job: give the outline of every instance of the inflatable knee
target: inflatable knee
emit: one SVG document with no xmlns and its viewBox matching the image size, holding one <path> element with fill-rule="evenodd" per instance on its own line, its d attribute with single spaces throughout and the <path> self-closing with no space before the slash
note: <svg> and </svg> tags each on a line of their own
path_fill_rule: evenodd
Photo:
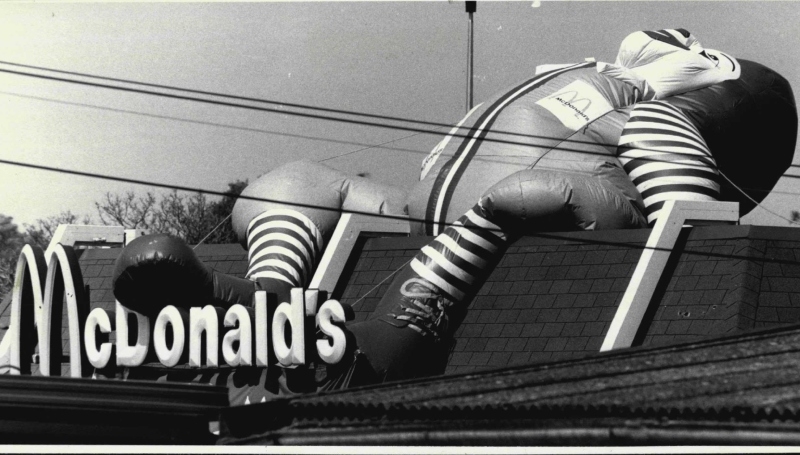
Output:
<svg viewBox="0 0 800 455">
<path fill-rule="evenodd" d="M 405 194 L 402 190 L 375 183 L 360 177 L 353 177 L 315 162 L 299 161 L 282 166 L 256 180 L 244 190 L 243 195 L 266 200 L 238 199 L 233 211 L 232 219 L 234 228 L 241 241 L 247 245 L 249 263 L 247 278 L 258 281 L 263 289 L 280 293 L 292 287 L 305 287 L 309 284 L 325 246 L 337 224 L 343 210 L 381 214 L 402 214 Z"/>
<path fill-rule="evenodd" d="M 219 273 L 206 266 L 181 239 L 162 234 L 143 237 L 135 240 L 124 249 L 117 261 L 114 276 L 114 294 L 120 302 L 131 309 L 149 314 L 160 311 L 165 305 L 194 306 L 209 304 L 225 307 L 238 303 L 250 306 L 256 287 L 278 295 L 279 299 L 288 301 L 290 288 L 307 286 L 322 253 L 325 239 L 330 237 L 343 209 L 380 214 L 401 214 L 403 209 L 404 192 L 360 178 L 351 178 L 343 173 L 312 162 L 303 161 L 288 164 L 264 176 L 246 188 L 242 194 L 253 199 L 238 199 L 232 214 L 232 222 L 241 242 L 248 246 L 249 270 L 245 280 Z"/>
<path fill-rule="evenodd" d="M 620 169 L 600 169 L 611 166 L 601 162 L 593 172 L 582 173 L 533 169 L 517 172 L 494 185 L 480 201 L 491 220 L 517 235 L 534 232 L 573 230 L 621 229 L 645 226 L 644 217 L 634 203 L 608 178 L 596 178 L 600 174 L 609 172 L 622 173 Z"/>
<path fill-rule="evenodd" d="M 252 199 L 238 199 L 233 209 L 232 222 L 234 230 L 243 246 L 247 243 L 247 230 L 252 220 L 263 213 L 272 209 L 294 210 L 300 213 L 317 227 L 325 240 L 329 238 L 343 210 L 363 211 L 368 213 L 402 215 L 405 210 L 405 190 L 373 182 L 366 178 L 350 176 L 342 172 L 312 161 L 302 160 L 283 165 L 260 177 L 245 188 L 241 195 Z"/>
</svg>

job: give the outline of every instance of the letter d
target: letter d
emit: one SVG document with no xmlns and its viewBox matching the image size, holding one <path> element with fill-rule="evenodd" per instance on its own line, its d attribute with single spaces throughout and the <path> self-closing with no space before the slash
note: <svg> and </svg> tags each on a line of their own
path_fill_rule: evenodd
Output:
<svg viewBox="0 0 800 455">
<path fill-rule="evenodd" d="M 281 365 L 285 367 L 291 367 L 305 364 L 305 313 L 304 292 L 303 288 L 292 288 L 291 293 L 291 304 L 284 302 L 276 308 L 272 323 L 272 333 L 273 347 L 276 357 Z M 286 346 L 286 328 L 288 322 L 291 332 L 291 346 Z"/>
</svg>

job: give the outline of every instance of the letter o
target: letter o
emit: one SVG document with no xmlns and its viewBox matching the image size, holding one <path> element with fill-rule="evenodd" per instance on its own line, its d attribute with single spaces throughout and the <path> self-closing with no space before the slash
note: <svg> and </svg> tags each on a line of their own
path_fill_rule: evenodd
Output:
<svg viewBox="0 0 800 455">
<path fill-rule="evenodd" d="M 183 353 L 185 345 L 185 330 L 183 318 L 181 314 L 176 307 L 171 305 L 162 309 L 155 322 L 153 334 L 153 338 L 155 351 L 159 360 L 164 366 L 171 367 L 177 365 Z M 166 344 L 166 333 L 167 325 L 171 325 L 173 332 L 173 340 L 172 347 L 168 348 Z"/>
</svg>

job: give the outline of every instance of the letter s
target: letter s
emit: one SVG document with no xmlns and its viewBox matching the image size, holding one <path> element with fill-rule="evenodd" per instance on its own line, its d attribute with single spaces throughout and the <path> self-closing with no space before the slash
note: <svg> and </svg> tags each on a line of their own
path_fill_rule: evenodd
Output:
<svg viewBox="0 0 800 455">
<path fill-rule="evenodd" d="M 336 323 L 343 324 L 346 320 L 345 310 L 337 300 L 328 300 L 320 307 L 316 317 L 317 321 L 317 325 L 324 334 L 330 338 L 330 341 L 326 340 L 317 340 L 316 345 L 319 357 L 326 363 L 331 364 L 336 364 L 343 358 L 346 348 L 346 337 L 343 329 L 337 326 Z"/>
</svg>

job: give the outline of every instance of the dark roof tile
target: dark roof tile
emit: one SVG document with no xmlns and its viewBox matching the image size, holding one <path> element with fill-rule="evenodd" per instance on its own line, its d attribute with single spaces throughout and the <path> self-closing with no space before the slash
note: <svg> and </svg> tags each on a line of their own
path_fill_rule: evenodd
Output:
<svg viewBox="0 0 800 455">
<path fill-rule="evenodd" d="M 571 308 L 576 300 L 578 295 L 574 294 L 558 294 L 555 299 L 553 306 L 553 308 Z"/>
</svg>

